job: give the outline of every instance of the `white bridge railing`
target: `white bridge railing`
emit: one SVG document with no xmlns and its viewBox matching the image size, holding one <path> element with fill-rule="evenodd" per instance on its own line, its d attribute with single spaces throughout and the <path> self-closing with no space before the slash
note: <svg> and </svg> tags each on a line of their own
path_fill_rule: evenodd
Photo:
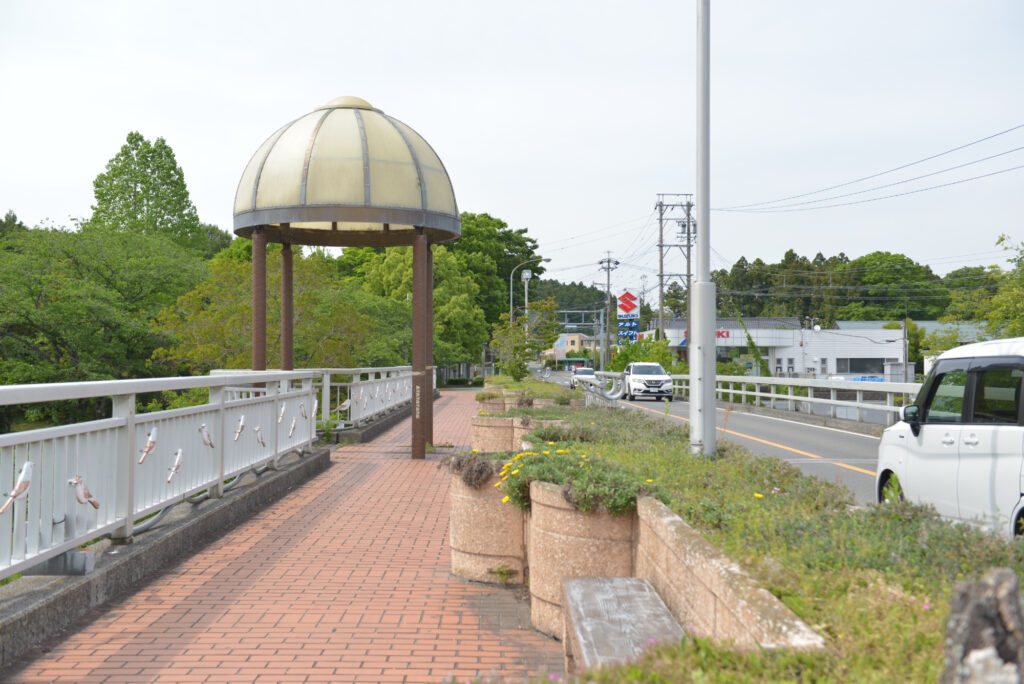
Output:
<svg viewBox="0 0 1024 684">
<path fill-rule="evenodd" d="M 308 447 L 315 438 L 319 396 L 315 384 L 323 378 L 322 371 L 275 371 L 174 378 L 5 386 L 0 386 L 0 406 L 110 397 L 113 401 L 111 418 L 0 435 L 0 578 L 6 577 L 106 534 L 122 538 L 131 537 L 140 518 L 163 511 L 183 500 L 197 501 L 220 494 L 233 485 L 224 483 L 251 470 L 274 466 L 281 455 Z M 137 394 L 208 388 L 208 404 L 148 413 L 136 413 Z"/>
<path fill-rule="evenodd" d="M 920 388 L 921 384 L 845 380 L 738 376 L 716 376 L 716 397 L 721 401 L 749 404 L 772 409 L 793 411 L 820 416 L 887 425 L 896 421 L 900 407 L 914 400 Z M 612 372 L 596 372 L 593 380 L 585 377 L 580 378 L 581 386 L 586 390 L 587 403 L 610 404 L 625 395 L 624 374 Z M 674 395 L 682 399 L 689 397 L 690 375 L 672 375 Z"/>
<path fill-rule="evenodd" d="M 338 369 L 322 369 L 321 391 L 322 395 L 322 408 L 321 419 L 325 424 L 331 423 L 340 428 L 357 427 L 365 424 L 410 403 L 412 399 L 412 366 Z"/>
</svg>

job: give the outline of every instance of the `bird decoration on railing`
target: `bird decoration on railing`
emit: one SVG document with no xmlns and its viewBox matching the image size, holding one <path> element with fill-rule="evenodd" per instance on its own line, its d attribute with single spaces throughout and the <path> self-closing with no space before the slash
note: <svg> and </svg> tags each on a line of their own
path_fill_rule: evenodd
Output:
<svg viewBox="0 0 1024 684">
<path fill-rule="evenodd" d="M 312 414 L 314 418 L 316 417 L 318 409 L 318 400 L 314 398 Z"/>
<path fill-rule="evenodd" d="M 22 467 L 14 488 L 10 493 L 4 494 L 9 497 L 0 509 L 0 515 L 6 512 L 9 507 L 17 500 L 25 498 L 31 485 L 31 480 L 33 472 L 33 463 L 27 460 Z"/>
<path fill-rule="evenodd" d="M 215 446 L 212 437 L 209 432 L 205 423 L 203 423 L 198 429 L 201 435 L 202 440 L 203 444 L 211 448 L 215 448 Z"/>
<path fill-rule="evenodd" d="M 170 472 L 167 479 L 167 483 L 170 484 L 174 476 L 181 471 L 183 451 L 179 448 L 176 453 L 173 465 L 168 469 Z"/>
<path fill-rule="evenodd" d="M 257 425 L 254 427 L 254 431 L 256 438 L 258 442 L 261 446 L 266 447 L 266 443 L 264 439 L 262 434 L 261 427 Z"/>
<path fill-rule="evenodd" d="M 147 436 L 146 446 L 141 450 L 141 456 L 138 462 L 139 464 L 143 464 L 146 458 L 155 448 L 157 439 L 157 427 L 153 426 Z"/>
<path fill-rule="evenodd" d="M 292 437 L 296 429 L 296 421 L 297 419 L 293 417 L 289 431 L 288 436 L 290 438 Z"/>
<path fill-rule="evenodd" d="M 239 421 L 234 437 L 233 441 L 237 442 L 244 428 L 245 422 L 245 416 L 246 415 L 242 414 Z"/>
<path fill-rule="evenodd" d="M 336 413 L 347 411 L 351 405 L 351 399 L 349 398 L 339 404 L 334 411 Z"/>
<path fill-rule="evenodd" d="M 285 416 L 287 404 L 285 401 L 281 406 L 278 418 L 278 424 L 280 424 Z"/>
<path fill-rule="evenodd" d="M 75 488 L 75 497 L 78 503 L 91 505 L 95 509 L 100 509 L 100 503 L 94 497 L 87 487 L 81 475 L 76 475 L 74 479 L 69 481 L 69 484 Z"/>
<path fill-rule="evenodd" d="M 300 403 L 299 407 L 301 416 L 305 419 L 308 419 L 308 417 L 305 409 L 304 402 L 300 402 Z"/>
</svg>

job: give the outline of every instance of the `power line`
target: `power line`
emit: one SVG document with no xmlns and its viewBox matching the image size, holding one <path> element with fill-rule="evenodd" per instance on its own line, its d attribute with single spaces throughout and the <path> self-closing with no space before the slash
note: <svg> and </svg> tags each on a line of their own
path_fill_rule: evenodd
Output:
<svg viewBox="0 0 1024 684">
<path fill-rule="evenodd" d="M 730 211 L 738 213 L 761 213 L 773 211 L 779 211 L 784 209 L 840 199 L 863 194 L 903 184 L 912 182 L 969 166 L 1010 154 L 1024 149 L 1024 145 L 1016 148 L 940 170 L 914 177 L 853 192 L 800 202 L 760 209 L 723 209 L 718 211 Z M 876 200 L 885 198 L 872 198 Z"/>
<path fill-rule="evenodd" d="M 769 208 L 748 211 L 745 213 L 778 213 L 808 211 L 857 205 L 919 193 L 960 184 L 1022 169 L 1024 165 L 1020 165 L 997 171 L 946 183 L 894 194 L 862 200 L 810 207 L 784 209 L 782 208 L 777 209 Z M 718 210 L 721 211 L 731 211 L 740 212 L 744 210 Z"/>
<path fill-rule="evenodd" d="M 992 139 L 1019 129 L 1024 128 L 1024 124 L 1020 124 L 1010 128 L 922 159 L 880 172 L 849 181 L 810 192 L 780 198 L 772 200 L 717 209 L 719 211 L 728 211 L 755 207 L 787 201 L 825 192 L 851 185 L 917 165 Z"/>
</svg>

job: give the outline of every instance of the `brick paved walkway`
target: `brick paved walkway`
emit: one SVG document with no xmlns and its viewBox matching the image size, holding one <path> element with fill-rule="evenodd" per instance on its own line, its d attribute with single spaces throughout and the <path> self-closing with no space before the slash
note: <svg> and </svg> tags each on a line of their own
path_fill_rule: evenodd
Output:
<svg viewBox="0 0 1024 684">
<path fill-rule="evenodd" d="M 277 681 L 439 682 L 446 678 L 500 675 L 510 681 L 562 670 L 561 645 L 531 630 L 525 604 L 509 591 L 455 580 L 449 575 L 447 473 L 437 460 L 409 460 L 410 423 L 408 419 L 371 443 L 336 449 L 330 469 L 203 550 L 81 623 L 63 640 L 24 664 L 0 674 L 5 681 L 139 682 L 143 681 L 206 682 Z M 473 392 L 446 392 L 435 404 L 435 444 L 469 448 L 470 417 L 476 412 Z"/>
</svg>

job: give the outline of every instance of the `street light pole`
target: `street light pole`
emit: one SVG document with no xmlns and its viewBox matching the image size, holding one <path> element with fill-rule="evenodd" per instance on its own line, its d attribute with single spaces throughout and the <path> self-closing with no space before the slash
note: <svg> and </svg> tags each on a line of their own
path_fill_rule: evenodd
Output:
<svg viewBox="0 0 1024 684">
<path fill-rule="evenodd" d="M 513 276 L 516 270 L 517 270 L 524 265 L 535 261 L 546 262 L 550 262 L 551 258 L 537 257 L 533 257 L 522 262 L 514 267 L 511 271 L 509 277 L 509 317 L 511 322 L 513 311 Z"/>
</svg>

